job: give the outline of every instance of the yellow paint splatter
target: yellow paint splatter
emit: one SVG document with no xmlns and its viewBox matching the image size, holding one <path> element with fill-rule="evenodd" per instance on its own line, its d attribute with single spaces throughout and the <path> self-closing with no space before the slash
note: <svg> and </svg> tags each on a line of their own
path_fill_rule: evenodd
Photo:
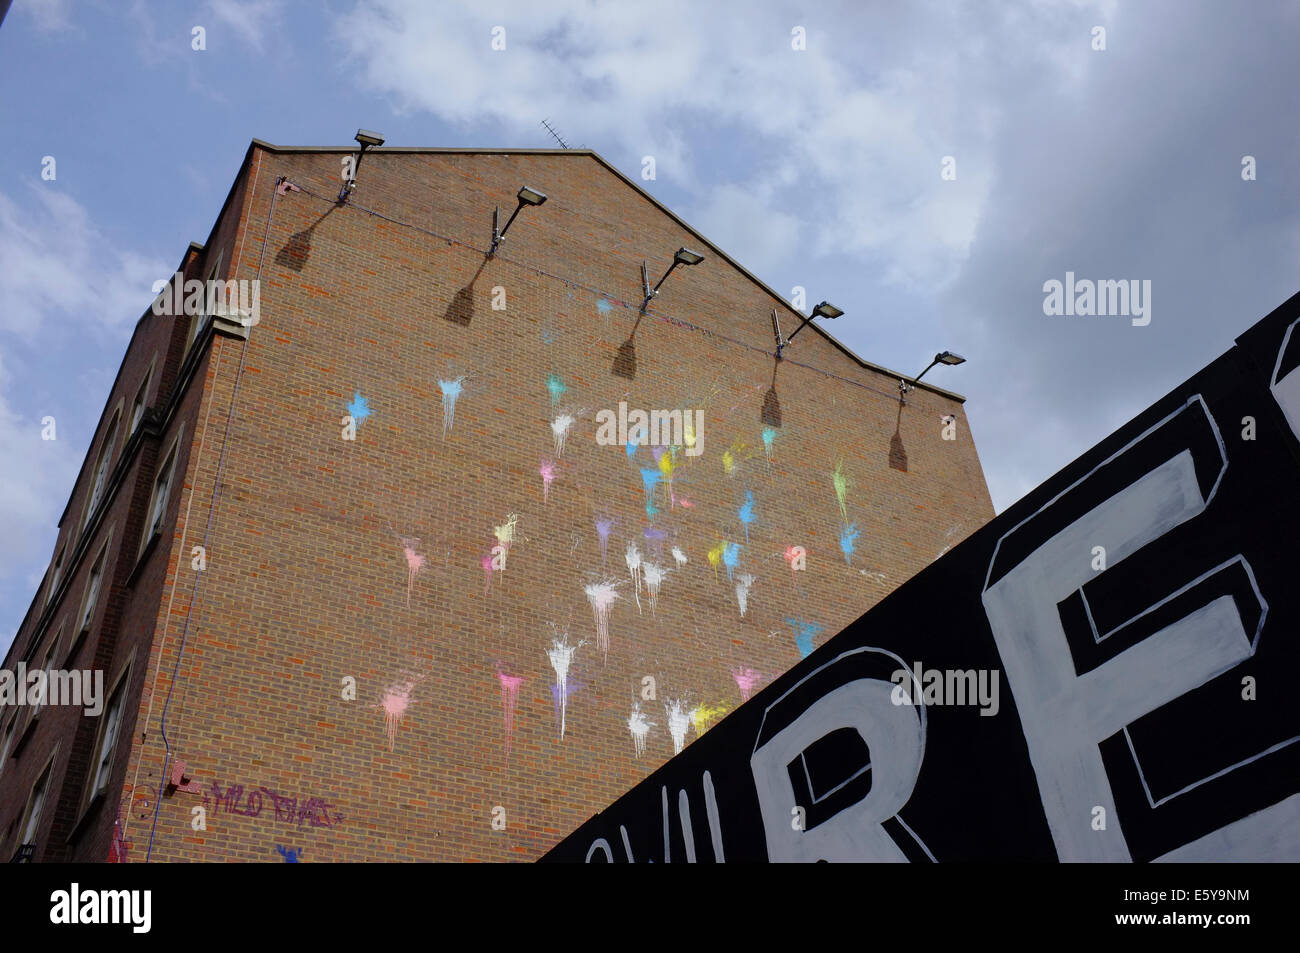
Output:
<svg viewBox="0 0 1300 953">
<path fill-rule="evenodd" d="M 847 524 L 848 520 L 846 509 L 846 495 L 851 482 L 843 470 L 843 462 L 842 457 L 836 464 L 832 478 L 842 518 Z"/>
<path fill-rule="evenodd" d="M 719 566 L 726 547 L 725 541 L 720 541 L 715 547 L 707 551 L 707 558 L 710 565 L 714 568 L 716 581 L 718 565 Z"/>
<path fill-rule="evenodd" d="M 494 527 L 494 534 L 501 545 L 508 548 L 512 544 L 519 517 L 515 514 L 509 514 L 504 525 Z"/>
<path fill-rule="evenodd" d="M 722 457 L 724 471 L 729 477 L 733 474 L 740 461 L 748 456 L 745 445 L 738 437 L 727 450 L 723 452 Z"/>
<path fill-rule="evenodd" d="M 724 706 L 710 706 L 706 704 L 702 704 L 691 710 L 690 717 L 698 738 L 706 731 L 710 724 L 729 710 Z"/>
</svg>

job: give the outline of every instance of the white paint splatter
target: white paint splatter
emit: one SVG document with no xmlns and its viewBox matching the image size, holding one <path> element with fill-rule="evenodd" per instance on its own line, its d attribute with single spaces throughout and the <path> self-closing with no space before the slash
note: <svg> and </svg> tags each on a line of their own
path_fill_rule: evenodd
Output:
<svg viewBox="0 0 1300 953">
<path fill-rule="evenodd" d="M 551 426 L 553 434 L 557 459 L 563 454 L 566 438 L 575 420 L 573 416 L 568 414 L 561 414 L 552 421 Z"/>
<path fill-rule="evenodd" d="M 747 609 L 747 601 L 750 588 L 755 580 L 755 576 L 748 574 L 741 574 L 735 587 L 735 591 L 741 618 L 745 616 Z"/>
<path fill-rule="evenodd" d="M 639 595 L 641 588 L 641 573 L 642 559 L 635 542 L 629 542 L 625 552 L 625 561 L 635 586 L 635 595 L 638 612 L 642 611 L 639 599 Z"/>
<path fill-rule="evenodd" d="M 678 547 L 673 547 L 671 553 L 678 567 L 686 565 L 688 561 L 686 554 Z"/>
<path fill-rule="evenodd" d="M 646 740 L 650 729 L 655 723 L 649 722 L 642 712 L 639 703 L 634 705 L 627 722 L 628 728 L 633 738 L 635 753 L 638 758 L 646 751 Z"/>
<path fill-rule="evenodd" d="M 609 645 L 609 633 L 608 629 L 612 603 L 619 598 L 616 590 L 618 583 L 607 579 L 584 586 L 584 592 L 593 610 L 597 635 L 597 645 L 606 657 Z"/>
<path fill-rule="evenodd" d="M 551 648 L 547 650 L 547 655 L 556 674 L 556 684 L 560 701 L 561 713 L 560 738 L 563 739 L 565 731 L 567 706 L 567 683 L 568 673 L 576 650 L 584 643 L 580 641 L 577 645 L 571 646 L 567 643 L 567 635 L 553 641 Z"/>
<path fill-rule="evenodd" d="M 649 596 L 649 603 L 653 614 L 656 608 L 661 583 L 668 573 L 668 570 L 650 562 L 645 562 L 642 566 L 646 586 Z"/>
<path fill-rule="evenodd" d="M 674 754 L 680 754 L 684 747 L 687 732 L 691 725 L 691 718 L 680 699 L 665 704 L 668 722 L 668 728 L 674 744 Z"/>
</svg>

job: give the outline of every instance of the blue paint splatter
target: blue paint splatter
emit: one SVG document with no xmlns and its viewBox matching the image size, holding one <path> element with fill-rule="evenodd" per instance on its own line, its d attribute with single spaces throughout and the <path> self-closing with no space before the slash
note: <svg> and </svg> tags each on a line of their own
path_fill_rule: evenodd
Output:
<svg viewBox="0 0 1300 953">
<path fill-rule="evenodd" d="M 275 848 L 283 858 L 286 863 L 299 863 L 303 848 L 286 848 L 277 844 Z"/>
<path fill-rule="evenodd" d="M 733 572 L 738 564 L 739 551 L 741 547 L 740 544 L 728 542 L 725 543 L 722 558 L 723 563 L 727 570 L 729 579 L 731 581 Z"/>
<path fill-rule="evenodd" d="M 444 437 L 448 434 L 454 425 L 454 416 L 457 399 L 462 394 L 464 377 L 447 380 L 439 380 L 439 384 L 443 397 L 444 421 Z"/>
<path fill-rule="evenodd" d="M 646 495 L 646 512 L 648 518 L 652 518 L 658 511 L 653 502 L 655 488 L 661 480 L 661 471 L 657 468 L 641 468 L 640 472 L 644 490 Z"/>
<path fill-rule="evenodd" d="M 851 558 L 855 550 L 855 541 L 860 534 L 855 524 L 848 524 L 843 527 L 840 534 L 839 541 L 840 547 L 845 557 L 847 563 L 851 563 Z"/>
<path fill-rule="evenodd" d="M 761 435 L 767 457 L 771 457 L 773 449 L 774 440 L 778 433 L 773 427 L 764 427 Z"/>
<path fill-rule="evenodd" d="M 613 305 L 606 299 L 602 297 L 597 299 L 596 306 L 598 311 L 603 315 L 608 315 L 613 309 Z"/>
<path fill-rule="evenodd" d="M 554 683 L 550 687 L 557 721 L 561 720 L 562 714 L 561 709 L 562 703 L 573 697 L 576 693 L 585 687 L 585 683 L 578 682 L 573 677 L 567 677 L 562 696 L 560 686 Z"/>
<path fill-rule="evenodd" d="M 551 399 L 552 407 L 554 407 L 562 395 L 566 392 L 567 388 L 560 377 L 555 374 L 550 374 L 546 383 Z"/>
<path fill-rule="evenodd" d="M 353 401 L 347 405 L 347 411 L 352 418 L 354 423 L 358 425 L 371 415 L 371 410 L 367 400 L 358 391 L 354 393 Z"/>
<path fill-rule="evenodd" d="M 625 451 L 626 455 L 629 460 L 633 459 L 639 446 L 635 443 L 630 441 L 625 444 Z"/>
<path fill-rule="evenodd" d="M 755 501 L 752 492 L 746 490 L 746 503 L 738 509 L 739 518 L 745 528 L 746 541 L 747 545 L 749 541 L 749 525 L 756 521 L 755 506 Z"/>
<path fill-rule="evenodd" d="M 822 626 L 816 623 L 808 622 L 793 618 L 786 618 L 785 621 L 792 626 L 796 645 L 803 659 L 813 652 L 813 638 L 822 631 Z"/>
</svg>

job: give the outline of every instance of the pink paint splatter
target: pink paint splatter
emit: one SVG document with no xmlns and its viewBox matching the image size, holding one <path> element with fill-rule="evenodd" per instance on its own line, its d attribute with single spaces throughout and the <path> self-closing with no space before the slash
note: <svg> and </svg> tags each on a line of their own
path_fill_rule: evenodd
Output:
<svg viewBox="0 0 1300 953">
<path fill-rule="evenodd" d="M 748 700 L 756 685 L 766 677 L 760 672 L 751 668 L 744 667 L 736 669 L 732 669 L 731 673 L 740 691 L 743 700 Z"/>
<path fill-rule="evenodd" d="M 514 724 L 514 717 L 519 689 L 525 679 L 521 676 L 512 676 L 501 670 L 498 664 L 496 676 L 500 683 L 501 687 L 504 718 L 505 742 L 505 749 L 508 756 L 511 748 Z"/>
<path fill-rule="evenodd" d="M 408 591 L 407 604 L 409 608 L 413 579 L 426 562 L 426 557 L 417 553 L 415 547 L 419 542 L 419 538 L 403 538 L 404 552 L 408 567 Z"/>
<path fill-rule="evenodd" d="M 382 708 L 385 714 L 385 727 L 390 751 L 394 750 L 398 726 L 409 705 L 411 692 L 419 679 L 413 679 L 393 685 L 386 691 L 381 703 Z"/>
<path fill-rule="evenodd" d="M 493 557 L 490 553 L 482 557 L 481 563 L 485 576 L 485 596 L 489 594 L 492 575 L 494 570 L 493 567 Z"/>
<path fill-rule="evenodd" d="M 556 466 L 553 462 L 543 459 L 539 467 L 539 473 L 542 478 L 544 486 L 544 503 L 549 501 L 549 489 L 551 484 L 555 478 L 556 472 Z"/>
</svg>

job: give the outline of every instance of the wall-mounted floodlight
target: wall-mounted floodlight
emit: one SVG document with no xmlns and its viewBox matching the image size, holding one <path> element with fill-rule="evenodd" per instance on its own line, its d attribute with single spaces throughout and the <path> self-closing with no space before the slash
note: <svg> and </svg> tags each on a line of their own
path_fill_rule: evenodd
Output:
<svg viewBox="0 0 1300 953">
<path fill-rule="evenodd" d="M 640 309 L 643 314 L 651 299 L 655 297 L 666 279 L 678 265 L 693 266 L 702 261 L 704 256 L 681 246 L 675 253 L 672 264 L 652 289 L 648 281 L 647 263 L 643 262 L 642 271 L 644 299 Z"/>
<path fill-rule="evenodd" d="M 361 147 L 351 170 L 351 174 L 341 188 L 337 201 L 341 204 L 346 202 L 350 194 L 356 188 L 356 173 L 359 168 L 367 149 L 382 146 L 385 140 L 381 134 L 359 128 L 354 138 Z"/>
<path fill-rule="evenodd" d="M 931 368 L 939 364 L 943 364 L 951 366 L 958 365 L 965 362 L 965 358 L 953 352 L 944 351 L 937 354 L 928 366 L 909 383 L 906 379 L 900 379 L 899 385 L 900 389 L 900 400 L 905 403 L 905 396 Z"/>
<path fill-rule="evenodd" d="M 547 202 L 547 196 L 543 193 L 524 185 L 517 194 L 517 206 L 503 228 L 498 228 L 499 218 L 499 207 L 494 209 L 492 242 L 488 257 L 492 257 L 503 240 L 511 224 L 521 209 L 526 206 L 539 206 Z"/>
<path fill-rule="evenodd" d="M 804 327 L 811 323 L 814 318 L 819 317 L 826 319 L 836 319 L 845 313 L 840 309 L 826 301 L 821 301 L 813 310 L 811 315 L 803 318 L 801 323 L 788 339 L 782 340 L 781 333 L 775 309 L 773 313 L 773 327 L 777 345 L 777 357 L 781 358 L 783 350 Z"/>
</svg>

